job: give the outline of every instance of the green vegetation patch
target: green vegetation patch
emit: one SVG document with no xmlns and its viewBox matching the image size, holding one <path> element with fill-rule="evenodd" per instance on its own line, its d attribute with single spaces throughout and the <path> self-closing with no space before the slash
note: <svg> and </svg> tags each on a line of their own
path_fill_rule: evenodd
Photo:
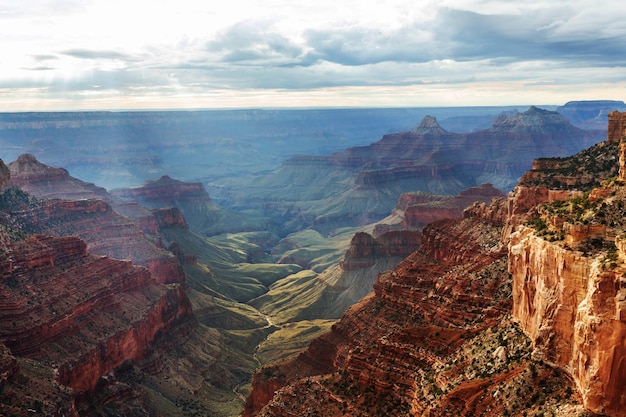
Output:
<svg viewBox="0 0 626 417">
<path fill-rule="evenodd" d="M 247 276 L 256 279 L 266 286 L 269 286 L 280 279 L 296 273 L 302 270 L 302 267 L 296 264 L 285 264 L 263 263 L 257 264 L 245 263 L 235 265 L 235 270 L 243 276 Z"/>
<path fill-rule="evenodd" d="M 565 236 L 565 232 L 562 230 L 550 227 L 546 220 L 542 216 L 537 216 L 530 219 L 526 224 L 526 225 L 535 229 L 535 234 L 540 237 L 542 237 L 546 240 L 551 241 L 559 241 L 564 240 Z"/>
<path fill-rule="evenodd" d="M 303 270 L 297 273 L 278 281 L 270 287 L 270 291 L 267 293 L 250 302 L 250 304 L 266 314 L 270 315 L 273 321 L 278 324 L 293 321 L 299 316 L 300 312 L 316 302 L 319 299 L 324 286 L 319 283 L 317 279 L 317 273 L 310 270 Z"/>
<path fill-rule="evenodd" d="M 618 156 L 618 143 L 601 142 L 572 156 L 553 158 L 538 158 L 537 163 L 544 168 L 530 171 L 530 175 L 525 175 L 519 184 L 526 186 L 543 186 L 551 189 L 588 191 L 596 187 L 609 178 L 617 176 L 619 171 Z"/>
<path fill-rule="evenodd" d="M 343 257 L 357 228 L 344 228 L 334 235 L 329 237 L 325 237 L 315 230 L 308 229 L 288 236 L 279 243 L 274 250 L 275 253 L 281 255 L 280 263 L 287 263 L 298 264 L 304 268 L 313 270 L 319 273 L 338 263 Z"/>
<path fill-rule="evenodd" d="M 261 365 L 280 362 L 292 358 L 308 346 L 312 340 L 329 331 L 336 320 L 305 320 L 298 322 L 285 324 L 278 330 L 269 336 L 265 342 L 261 343 L 257 352 L 257 357 Z"/>
</svg>

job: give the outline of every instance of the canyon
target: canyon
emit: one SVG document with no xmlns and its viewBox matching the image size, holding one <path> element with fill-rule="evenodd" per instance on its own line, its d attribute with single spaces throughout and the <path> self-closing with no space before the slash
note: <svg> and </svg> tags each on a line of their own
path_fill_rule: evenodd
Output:
<svg viewBox="0 0 626 417">
<path fill-rule="evenodd" d="M 343 415 L 362 416 L 385 415 L 546 415 L 624 415 L 623 385 L 624 289 L 624 211 L 626 192 L 622 177 L 626 167 L 622 154 L 626 114 L 610 113 L 608 140 L 570 157 L 539 159 L 507 198 L 497 197 L 489 204 L 477 203 L 464 211 L 462 220 L 440 220 L 423 228 L 420 248 L 390 271 L 379 274 L 373 293 L 349 309 L 328 333 L 313 341 L 307 350 L 291 361 L 266 366 L 256 373 L 243 416 Z"/>
<path fill-rule="evenodd" d="M 15 358 L 17 373 L 7 380 L 7 397 L 2 397 L 3 410 L 12 415 L 28 405 L 51 414 L 65 411 L 81 415 L 100 415 L 108 408 L 124 415 L 158 413 L 177 415 L 184 408 L 194 407 L 212 415 L 232 415 L 230 408 L 240 408 L 240 401 L 232 389 L 253 370 L 254 362 L 246 342 L 261 338 L 270 330 L 261 316 L 218 293 L 217 287 L 207 294 L 206 282 L 212 272 L 202 262 L 205 257 L 194 254 L 184 253 L 161 235 L 163 230 L 194 238 L 181 211 L 177 207 L 151 208 L 121 199 L 103 189 L 71 177 L 66 170 L 47 166 L 26 153 L 8 167 L 2 164 L 3 180 L 1 217 L 3 226 L 10 232 L 2 251 L 7 257 L 3 283 L 9 286 L 2 303 L 17 308 L 4 310 L 3 323 L 11 324 L 0 331 L 8 349 L 7 358 Z M 48 384 L 30 391 L 25 387 L 18 389 L 26 378 L 37 378 L 28 372 L 33 367 L 46 371 Z M 168 194 L 196 196 L 197 186 L 168 180 Z M 52 315 L 41 324 L 36 319 L 47 301 Z M 213 206 L 202 204 L 207 193 L 201 188 L 200 199 L 194 205 L 215 211 Z M 32 279 L 20 279 L 26 268 L 37 268 Z M 47 249 L 48 242 L 75 243 L 57 246 L 57 251 Z M 222 261 L 242 254 L 231 249 L 232 254 L 222 252 Z M 56 400 L 43 400 L 53 392 L 64 390 Z M 36 356 L 30 357 L 29 342 L 37 343 Z M 28 298 L 31 293 L 38 293 L 37 304 Z M 80 267 L 79 260 L 91 260 Z M 56 260 L 68 258 L 67 265 Z M 20 310 L 26 304 L 32 309 Z"/>
<path fill-rule="evenodd" d="M 67 169 L 50 167 L 28 152 L 0 169 L 1 320 L 0 341 L 0 413 L 29 416 L 32 410 L 51 415 L 239 415 L 247 396 L 243 415 L 424 415 L 621 414 L 620 384 L 625 378 L 621 363 L 624 238 L 623 146 L 624 118 L 621 113 L 609 113 L 608 140 L 597 141 L 601 132 L 577 129 L 556 113 L 533 107 L 523 113 L 512 111 L 493 116 L 490 128 L 451 134 L 429 115 L 411 132 L 385 134 L 381 141 L 320 155 L 290 157 L 280 168 L 257 175 L 255 187 L 236 177 L 217 187 L 220 203 L 235 195 L 229 209 L 216 203 L 200 180 L 181 181 L 154 169 L 142 184 L 108 190 L 73 177 Z M 53 123 L 43 115 L 40 128 L 16 115 L 9 135 L 50 127 L 64 132 L 120 128 L 120 116 L 142 127 L 142 115 L 97 113 L 74 125 L 62 117 Z M 592 106 L 567 104 L 569 111 L 585 113 L 578 123 L 591 123 Z M 521 175 L 508 195 L 503 192 L 503 178 Z M 257 121 L 271 116 L 262 111 L 242 114 Z M 159 124 L 184 130 L 179 119 Z M 289 190 L 275 191 L 287 183 Z"/>
<path fill-rule="evenodd" d="M 92 391 L 100 384 L 103 376 L 129 360 L 139 361 L 148 358 L 152 351 L 151 345 L 167 334 L 193 328 L 194 316 L 184 286 L 177 282 L 162 283 L 157 281 L 145 267 L 136 266 L 129 262 L 88 253 L 86 241 L 70 236 L 59 237 L 27 233 L 19 225 L 28 226 L 27 219 L 23 216 L 19 222 L 6 222 L 10 208 L 23 210 L 26 203 L 35 208 L 43 202 L 29 197 L 11 183 L 8 169 L 4 166 L 4 184 L 2 192 L 3 220 L 0 239 L 3 246 L 1 268 L 3 284 L 1 288 L 2 310 L 0 341 L 3 347 L 3 362 L 14 365 L 3 376 L 1 410 L 4 415 L 21 415 L 30 408 L 46 414 L 80 415 L 85 403 L 77 400 L 76 394 Z M 28 381 L 36 381 L 31 387 Z"/>
<path fill-rule="evenodd" d="M 124 111 L 0 113 L 0 146 L 3 150 L 2 158 L 6 161 L 13 161 L 23 154 L 31 154 L 46 165 L 66 168 L 73 176 L 109 189 L 130 187 L 166 175 L 190 182 L 200 179 L 205 183 L 214 183 L 218 186 L 208 189 L 213 196 L 217 196 L 222 185 L 234 178 L 257 174 L 273 169 L 286 159 L 295 155 L 322 155 L 357 145 L 390 132 L 397 132 L 410 129 L 414 121 L 434 112 L 444 119 L 462 116 L 462 122 L 455 125 L 460 128 L 471 129 L 477 115 L 490 121 L 502 111 L 517 111 L 515 106 L 497 107 L 450 108 L 313 109 L 301 110 L 261 109 L 186 111 Z"/>
<path fill-rule="evenodd" d="M 379 140 L 368 145 L 351 147 L 328 155 L 300 155 L 289 158 L 277 169 L 265 175 L 257 176 L 247 182 L 243 179 L 224 186 L 220 192 L 223 198 L 229 199 L 234 207 L 242 209 L 260 208 L 265 215 L 280 222 L 288 233 L 308 226 L 324 234 L 332 233 L 335 229 L 348 226 L 369 224 L 386 217 L 401 194 L 419 191 L 453 196 L 468 188 L 487 183 L 504 192 L 510 191 L 536 158 L 568 156 L 604 140 L 607 133 L 603 130 L 584 130 L 574 126 L 559 113 L 531 106 L 527 111 L 510 114 L 499 114 L 489 128 L 467 133 L 455 133 L 445 130 L 434 116 L 425 116 L 415 128 L 405 132 L 386 134 Z"/>
</svg>

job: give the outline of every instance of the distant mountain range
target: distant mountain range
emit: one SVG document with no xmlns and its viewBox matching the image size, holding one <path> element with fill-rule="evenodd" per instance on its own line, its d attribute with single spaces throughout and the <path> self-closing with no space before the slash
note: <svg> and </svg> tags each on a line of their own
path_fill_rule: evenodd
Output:
<svg viewBox="0 0 626 417">
<path fill-rule="evenodd" d="M 402 193 L 414 191 L 423 191 L 441 194 L 454 195 L 465 189 L 488 182 L 504 192 L 511 190 L 524 172 L 530 168 L 532 160 L 544 156 L 566 156 L 606 139 L 606 131 L 590 131 L 574 127 L 562 114 L 532 106 L 526 112 L 499 115 L 488 129 L 463 134 L 449 132 L 442 128 L 435 117 L 427 116 L 411 131 L 384 135 L 379 141 L 363 146 L 354 147 L 326 156 L 298 156 L 288 159 L 275 171 L 255 178 L 247 182 L 234 183 L 222 190 L 222 198 L 239 208 L 263 208 L 266 214 L 285 225 L 287 231 L 309 226 L 326 234 L 339 227 L 369 223 L 386 216 Z"/>
<path fill-rule="evenodd" d="M 626 347 L 623 342 L 626 333 L 625 242 L 626 161 L 622 157 L 626 151 L 626 113 L 612 115 L 618 124 L 609 129 L 616 136 L 568 157 L 538 159 L 507 198 L 494 198 L 490 204 L 478 203 L 465 210 L 462 219 L 437 221 L 423 228 L 421 246 L 394 268 L 377 276 L 373 292 L 349 309 L 330 331 L 312 341 L 307 350 L 292 360 L 266 366 L 256 372 L 243 416 L 275 417 L 305 415 L 344 416 L 481 416 L 492 417 L 536 415 L 571 416 L 594 415 L 626 417 L 626 399 L 624 395 Z"/>
<path fill-rule="evenodd" d="M 598 129 L 602 130 L 606 129 L 606 122 L 608 113 L 616 110 L 621 112 L 626 111 L 626 105 L 623 101 L 607 100 L 592 100 L 588 101 L 572 101 L 556 108 L 558 112 L 570 120 L 575 126 L 587 129 Z"/>
<path fill-rule="evenodd" d="M 490 406 L 493 416 L 517 411 L 549 411 L 582 412 L 586 406 L 601 410 L 596 381 L 608 381 L 611 397 L 621 408 L 619 388 L 607 375 L 581 372 L 573 377 L 596 384 L 593 396 L 581 397 L 563 372 L 533 357 L 529 337 L 511 317 L 511 306 L 532 334 L 535 315 L 555 329 L 557 337 L 533 338 L 551 361 L 574 364 L 553 353 L 551 340 L 563 344 L 571 334 L 570 321 L 513 301 L 537 295 L 546 306 L 565 305 L 550 296 L 566 293 L 566 304 L 573 312 L 582 287 L 571 271 L 582 270 L 587 257 L 599 256 L 598 285 L 589 285 L 589 300 L 601 293 L 601 313 L 620 314 L 623 298 L 613 245 L 623 226 L 623 187 L 617 176 L 617 143 L 605 143 L 606 129 L 586 130 L 573 125 L 561 113 L 532 106 L 522 113 L 513 108 L 433 109 L 438 114 L 420 114 L 426 109 L 174 112 L 0 114 L 0 143 L 11 163 L 0 165 L 0 414 L 97 415 L 240 415 L 244 397 L 252 390 L 246 412 L 259 410 L 269 400 L 265 415 L 303 414 L 321 405 L 329 416 L 346 415 L 346 408 L 367 415 L 414 415 L 427 409 L 435 416 L 451 411 L 473 416 Z M 543 247 L 574 261 L 573 268 L 553 269 L 567 274 L 568 292 L 535 290 L 552 285 L 550 263 L 541 264 Z M 618 102 L 578 102 L 562 106 L 580 126 L 588 126 Z M 593 308 L 576 345 L 591 356 L 592 325 Z M 519 240 L 536 264 L 508 248 L 506 238 Z M 538 208 L 537 204 L 572 197 L 575 201 Z M 563 215 L 576 217 L 581 223 L 565 227 Z M 601 143 L 573 157 L 559 158 L 596 143 Z M 517 261 L 515 270 L 506 268 L 508 256 Z M 522 226 L 525 235 L 503 233 Z M 599 240 L 596 232 L 604 227 L 611 230 Z M 259 369 L 251 388 L 246 385 L 255 369 Z M 582 192 L 605 186 L 587 197 Z M 601 346 L 613 349 L 608 336 Z M 622 318 L 601 325 L 621 325 Z M 266 364 L 289 359 L 278 367 Z M 459 125 L 453 132 L 445 122 Z"/>
<path fill-rule="evenodd" d="M 260 109 L 189 111 L 0 113 L 0 144 L 3 160 L 10 161 L 27 152 L 49 166 L 64 167 L 74 176 L 107 188 L 135 186 L 165 175 L 187 181 L 201 181 L 207 184 L 220 179 L 252 174 L 273 169 L 290 156 L 301 154 L 326 155 L 352 146 L 369 143 L 384 134 L 410 129 L 414 122 L 428 114 L 435 114 L 442 118 L 461 116 L 470 117 L 462 123 L 467 129 L 475 129 L 473 117 L 494 117 L 503 111 L 517 111 L 514 106 L 503 107 L 439 108 L 265 110 Z"/>
</svg>

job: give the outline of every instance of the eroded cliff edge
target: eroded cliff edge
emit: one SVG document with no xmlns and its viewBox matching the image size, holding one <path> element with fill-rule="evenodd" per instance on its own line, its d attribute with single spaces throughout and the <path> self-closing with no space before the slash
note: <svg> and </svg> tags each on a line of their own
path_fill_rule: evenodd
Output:
<svg viewBox="0 0 626 417">
<path fill-rule="evenodd" d="M 626 192 L 623 180 L 626 167 L 623 157 L 617 158 L 624 148 L 626 114 L 614 112 L 609 115 L 609 133 L 607 143 L 601 147 L 608 152 L 591 158 L 592 149 L 587 151 L 591 164 L 580 164 L 574 171 L 570 171 L 569 161 L 544 161 L 544 166 L 522 179 L 522 183 L 551 178 L 552 194 L 574 188 L 576 196 L 568 200 L 550 198 L 545 193 L 543 204 L 537 205 L 533 216 L 510 235 L 509 252 L 509 269 L 513 277 L 513 313 L 533 342 L 536 356 L 567 371 L 576 384 L 586 408 L 592 412 L 614 416 L 626 416 L 626 396 L 623 389 L 626 378 L 626 267 L 624 207 L 626 203 Z M 600 182 L 599 186 L 592 187 L 588 177 L 579 173 L 595 168 L 594 182 Z M 560 171 L 560 180 L 554 183 L 555 171 Z M 614 175 L 619 168 L 619 178 Z"/>
<path fill-rule="evenodd" d="M 52 215 L 58 205 L 89 218 L 94 212 L 84 208 L 103 206 L 96 201 L 84 200 L 76 202 L 58 200 L 51 203 L 32 196 L 15 186 L 5 165 L 0 161 L 0 284 L 0 361 L 3 370 L 0 379 L 0 415 L 28 415 L 35 412 L 47 415 L 88 415 L 89 398 L 96 391 L 101 392 L 105 386 L 111 385 L 106 403 L 135 395 L 131 389 L 121 390 L 111 379 L 109 374 L 122 365 L 146 361 L 141 365 L 148 369 L 160 358 L 153 346 L 162 341 L 163 336 L 176 330 L 178 336 L 190 333 L 196 323 L 184 282 L 158 282 L 148 268 L 124 261 L 94 254 L 89 251 L 90 244 L 75 236 L 53 236 L 32 232 L 41 228 L 70 227 Z M 76 227 L 79 233 L 85 229 Z"/>
<path fill-rule="evenodd" d="M 367 416 L 380 415 L 537 415 L 545 413 L 569 417 L 583 412 L 613 416 L 626 416 L 625 369 L 626 252 L 626 173 L 625 116 L 613 112 L 609 117 L 609 139 L 571 157 L 538 159 L 507 199 L 495 199 L 492 204 L 478 204 L 465 211 L 463 220 L 435 222 L 424 229 L 421 248 L 390 272 L 380 275 L 374 293 L 348 311 L 328 334 L 314 341 L 296 360 L 263 368 L 256 375 L 244 415 L 287 416 L 311 413 L 328 416 L 353 415 Z"/>
</svg>

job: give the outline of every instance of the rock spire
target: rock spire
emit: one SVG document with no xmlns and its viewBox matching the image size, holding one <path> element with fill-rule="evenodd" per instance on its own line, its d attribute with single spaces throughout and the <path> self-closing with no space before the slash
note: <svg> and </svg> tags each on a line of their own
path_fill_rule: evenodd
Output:
<svg viewBox="0 0 626 417">
<path fill-rule="evenodd" d="M 612 111 L 614 112 L 609 113 L 608 118 L 607 141 L 610 143 L 619 143 L 619 152 L 618 150 L 620 171 L 619 174 L 619 179 L 626 182 L 626 112 Z"/>
</svg>

